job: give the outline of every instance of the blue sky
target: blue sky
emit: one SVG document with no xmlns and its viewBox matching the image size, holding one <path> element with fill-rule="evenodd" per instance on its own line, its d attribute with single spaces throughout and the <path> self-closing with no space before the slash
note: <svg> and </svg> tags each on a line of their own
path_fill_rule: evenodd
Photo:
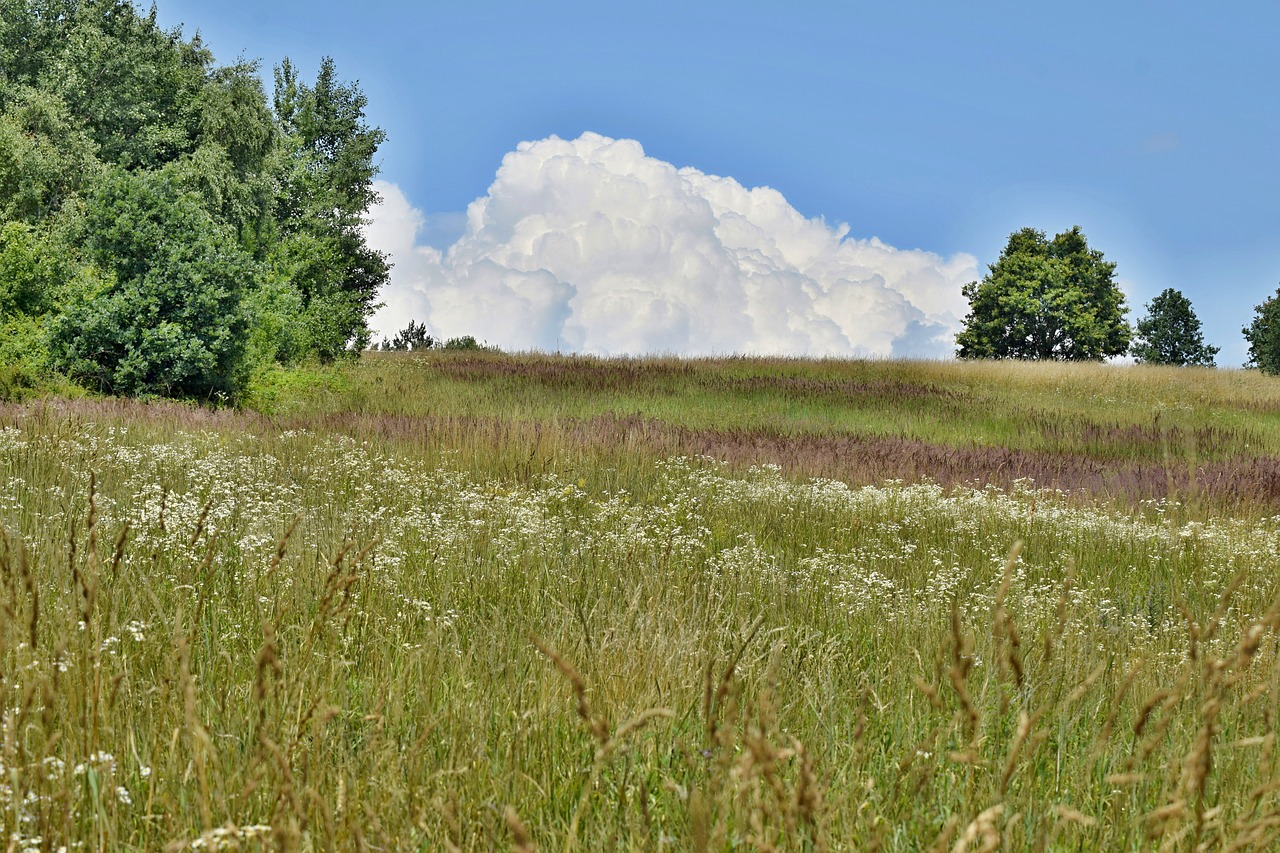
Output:
<svg viewBox="0 0 1280 853">
<path fill-rule="evenodd" d="M 1079 2 L 1073 4 L 916 2 L 795 3 L 759 2 L 432 2 L 427 4 L 160 0 L 161 23 L 201 33 L 220 61 L 260 58 L 266 70 L 287 55 L 312 75 L 322 55 L 332 55 L 343 78 L 357 80 L 369 98 L 369 118 L 387 131 L 381 173 L 421 215 L 417 242 L 443 248 L 460 234 L 460 212 L 488 191 L 504 156 L 521 142 L 588 133 L 640 142 L 647 157 L 779 191 L 801 215 L 849 225 L 849 235 L 941 255 L 972 254 L 984 271 L 1012 231 L 1030 225 L 1053 233 L 1077 224 L 1117 267 L 1136 319 L 1146 301 L 1169 286 L 1189 295 L 1224 366 L 1239 365 L 1246 355 L 1239 329 L 1280 282 L 1280 116 L 1274 86 L 1280 78 L 1280 7 L 1269 3 Z"/>
</svg>

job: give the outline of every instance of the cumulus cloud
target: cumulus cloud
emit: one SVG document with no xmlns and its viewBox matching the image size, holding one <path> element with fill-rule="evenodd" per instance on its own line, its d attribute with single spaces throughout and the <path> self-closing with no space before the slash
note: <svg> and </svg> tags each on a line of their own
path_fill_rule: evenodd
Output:
<svg viewBox="0 0 1280 853">
<path fill-rule="evenodd" d="M 468 207 L 464 234 L 445 250 L 420 244 L 427 220 L 394 184 L 378 184 L 383 201 L 373 212 L 367 235 L 371 246 L 390 253 L 396 266 L 373 326 L 387 337 L 413 319 L 423 320 L 436 336 L 472 335 L 504 349 L 579 352 L 605 355 L 663 353 L 705 355 L 736 353 L 829 356 L 950 357 L 966 305 L 961 285 L 979 277 L 976 259 L 965 253 L 946 258 L 925 251 L 896 249 L 878 240 L 850 238 L 848 228 L 801 216 L 776 189 L 744 187 L 736 181 L 647 157 L 639 142 L 587 133 L 571 141 L 555 137 L 522 144 L 506 155 L 488 192 Z"/>
</svg>

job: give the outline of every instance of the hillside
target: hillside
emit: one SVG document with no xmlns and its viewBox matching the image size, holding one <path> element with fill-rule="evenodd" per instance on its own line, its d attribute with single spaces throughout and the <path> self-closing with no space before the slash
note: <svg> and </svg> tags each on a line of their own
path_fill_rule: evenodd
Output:
<svg viewBox="0 0 1280 853">
<path fill-rule="evenodd" d="M 1021 479 L 1131 507 L 1144 500 L 1190 497 L 1241 511 L 1280 506 L 1280 382 L 1253 371 L 1017 362 L 814 361 L 775 359 L 614 359 L 427 352 L 423 354 L 368 353 L 360 363 L 298 387 L 306 374 L 288 374 L 287 395 L 277 400 L 269 389 L 258 401 L 261 408 L 289 422 L 301 419 L 355 435 L 454 445 L 498 461 L 513 453 L 544 466 L 558 458 L 607 459 L 625 448 L 625 456 L 707 455 L 740 468 L 772 462 L 791 474 L 833 478 L 859 486 L 891 479 L 957 484 L 990 483 L 1006 488 Z"/>
<path fill-rule="evenodd" d="M 1263 851 L 1280 837 L 1275 719 L 1280 695 L 1280 534 L 1269 472 L 1276 461 L 1279 383 L 1253 373 L 1022 364 L 628 360 L 432 353 L 370 356 L 338 370 L 280 372 L 255 392 L 259 412 L 113 399 L 53 399 L 0 407 L 0 669 L 5 674 L 0 827 L 21 850 L 80 843 L 104 849 L 890 849 L 1127 849 L 1181 845 Z M 1059 477 L 1047 484 L 1022 480 L 1033 469 Z"/>
</svg>

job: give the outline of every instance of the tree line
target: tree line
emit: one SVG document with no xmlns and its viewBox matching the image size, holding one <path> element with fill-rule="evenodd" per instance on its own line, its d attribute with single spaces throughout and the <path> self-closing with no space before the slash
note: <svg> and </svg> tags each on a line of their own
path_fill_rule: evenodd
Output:
<svg viewBox="0 0 1280 853">
<path fill-rule="evenodd" d="M 1078 225 L 1049 239 L 1045 232 L 1028 227 L 1012 234 L 1003 252 L 981 281 L 970 282 L 962 290 L 971 307 L 957 338 L 957 356 L 962 359 L 1098 360 L 1129 354 L 1139 363 L 1213 367 L 1220 348 L 1205 343 L 1200 323 L 1188 298 L 1177 289 L 1167 288 L 1146 305 L 1147 314 L 1131 327 L 1126 319 L 1127 301 L 1114 279 L 1116 263 L 1106 261 L 1100 251 L 1090 248 Z M 1269 374 L 1280 374 L 1280 290 L 1256 308 L 1254 321 L 1242 330 L 1249 347 L 1249 364 Z"/>
<path fill-rule="evenodd" d="M 0 0 L 0 365 L 22 380 L 56 371 L 94 390 L 116 394 L 231 398 L 240 392 L 253 369 L 272 364 L 343 358 L 368 346 L 368 320 L 390 271 L 387 257 L 367 246 L 361 228 L 374 194 L 375 156 L 385 134 L 365 120 L 366 99 L 357 84 L 341 80 L 331 58 L 322 59 L 315 81 L 304 81 L 288 58 L 275 67 L 270 97 L 254 62 L 219 65 L 200 39 L 158 26 L 155 9 L 144 15 L 128 0 Z"/>
</svg>

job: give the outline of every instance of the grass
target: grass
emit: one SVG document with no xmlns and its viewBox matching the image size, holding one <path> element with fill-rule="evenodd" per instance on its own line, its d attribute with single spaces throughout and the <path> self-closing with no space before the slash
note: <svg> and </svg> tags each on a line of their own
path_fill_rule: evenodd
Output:
<svg viewBox="0 0 1280 853">
<path fill-rule="evenodd" d="M 1159 498 L 1195 501 L 1229 513 L 1280 512 L 1280 386 L 1255 371 L 1006 363 L 858 362 L 740 359 L 640 360 L 427 353 L 423 355 L 373 354 L 313 391 L 302 386 L 271 410 L 277 421 L 301 426 L 318 424 L 356 437 L 469 446 L 477 464 L 522 453 L 534 462 L 545 461 L 545 449 L 591 461 L 587 467 L 627 466 L 636 454 L 655 460 L 674 455 L 709 455 L 743 469 L 774 462 L 795 474 L 869 485 L 890 477 L 932 480 L 948 486 L 988 482 L 1007 489 L 1023 479 L 1107 502 L 1120 510 Z"/>
<path fill-rule="evenodd" d="M 66 398 L 0 408 L 0 823 L 12 849 L 866 849 L 1269 849 L 1280 833 L 1275 720 L 1280 709 L 1280 519 L 1240 471 L 1265 471 L 1276 455 L 1275 382 L 1250 374 L 1049 366 L 758 361 L 652 362 L 456 354 L 368 359 L 333 377 L 283 378 L 269 414 Z M 935 458 L 967 471 L 1004 458 L 1013 471 L 922 480 Z M 1013 476 L 1034 463 L 1062 476 L 1052 489 Z M 1005 444 L 959 429 L 966 419 L 1002 428 Z M 1151 472 L 1149 481 L 1083 476 L 1089 463 L 1104 472 Z M 823 452 L 864 449 L 861 463 Z"/>
</svg>

